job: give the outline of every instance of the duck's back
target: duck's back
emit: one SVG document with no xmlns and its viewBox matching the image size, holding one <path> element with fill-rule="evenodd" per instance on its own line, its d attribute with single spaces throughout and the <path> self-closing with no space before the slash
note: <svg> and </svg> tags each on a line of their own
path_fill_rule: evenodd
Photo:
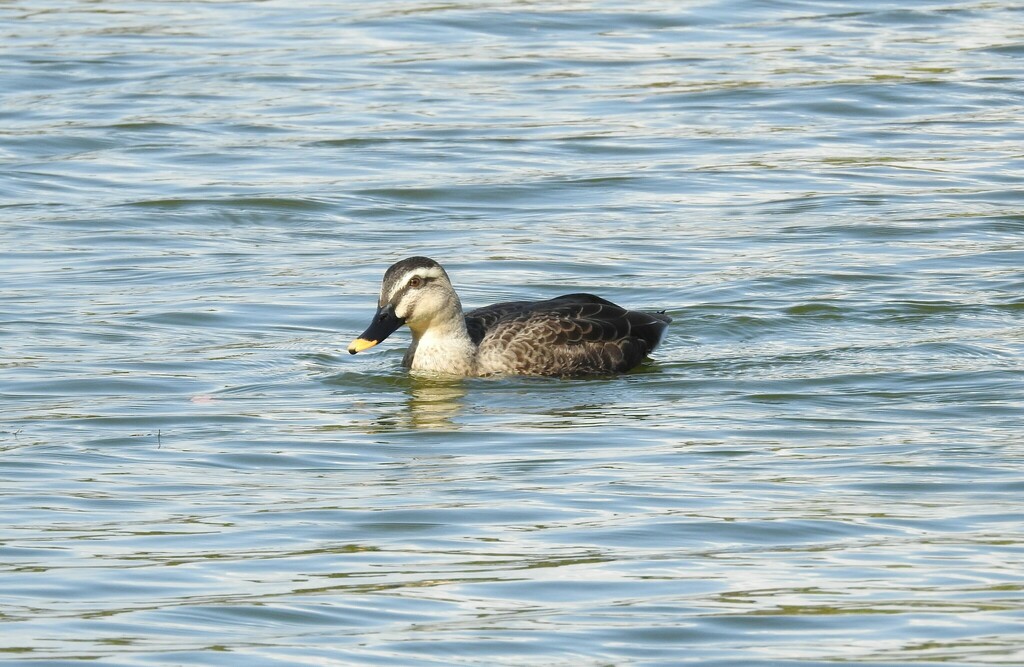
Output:
<svg viewBox="0 0 1024 667">
<path fill-rule="evenodd" d="M 501 303 L 470 311 L 466 316 L 467 329 L 478 348 L 476 363 L 478 374 L 580 375 L 627 371 L 641 362 L 659 343 L 671 318 L 664 314 L 628 310 L 597 296 L 579 293 L 560 296 L 546 301 Z"/>
</svg>

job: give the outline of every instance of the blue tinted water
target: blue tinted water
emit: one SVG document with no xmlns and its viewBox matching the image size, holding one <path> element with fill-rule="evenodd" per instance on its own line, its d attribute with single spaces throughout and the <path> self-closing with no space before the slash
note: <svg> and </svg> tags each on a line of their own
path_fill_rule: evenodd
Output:
<svg viewBox="0 0 1024 667">
<path fill-rule="evenodd" d="M 1024 420 L 1024 152 L 1024 12 L 1013 3 L 639 2 L 469 3 L 85 2 L 57 0 L 0 4 L 0 563 L 0 659 L 38 663 L 150 664 L 805 665 L 824 663 L 1017 664 L 1024 662 L 1024 450 L 1019 439 Z M 344 348 L 372 316 L 382 270 L 412 253 L 443 261 L 467 306 L 587 290 L 636 308 L 667 308 L 676 321 L 655 360 L 626 377 L 574 381 L 510 378 L 449 381 L 408 376 L 399 366 L 408 333 L 354 358 Z"/>
</svg>

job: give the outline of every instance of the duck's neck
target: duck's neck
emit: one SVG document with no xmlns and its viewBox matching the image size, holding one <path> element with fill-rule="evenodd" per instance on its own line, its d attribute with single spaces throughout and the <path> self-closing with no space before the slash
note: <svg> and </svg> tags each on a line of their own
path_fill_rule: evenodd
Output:
<svg viewBox="0 0 1024 667">
<path fill-rule="evenodd" d="M 406 358 L 406 363 L 411 369 L 457 375 L 473 375 L 475 370 L 476 347 L 469 336 L 460 304 L 455 303 L 452 308 L 428 322 L 410 322 L 409 326 L 413 335 L 413 341 Z"/>
</svg>

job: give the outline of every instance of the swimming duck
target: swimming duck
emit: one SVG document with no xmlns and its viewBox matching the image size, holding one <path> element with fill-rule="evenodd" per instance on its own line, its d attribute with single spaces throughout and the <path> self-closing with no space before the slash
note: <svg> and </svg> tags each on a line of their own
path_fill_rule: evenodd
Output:
<svg viewBox="0 0 1024 667">
<path fill-rule="evenodd" d="M 494 304 L 463 313 L 461 302 L 441 264 L 429 258 L 420 256 L 405 258 L 391 266 L 384 275 L 376 314 L 368 328 L 347 347 L 352 355 L 379 344 L 405 323 L 411 329 L 413 338 L 402 364 L 410 369 L 468 376 L 503 374 L 565 376 L 623 372 L 635 367 L 660 344 L 671 318 L 663 312 L 630 311 L 595 295 L 581 293 L 569 294 L 542 301 L 519 301 Z"/>
</svg>

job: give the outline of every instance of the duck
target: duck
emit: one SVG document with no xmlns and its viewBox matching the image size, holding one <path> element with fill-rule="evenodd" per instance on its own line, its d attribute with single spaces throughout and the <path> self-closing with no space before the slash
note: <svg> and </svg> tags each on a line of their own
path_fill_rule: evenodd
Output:
<svg viewBox="0 0 1024 667">
<path fill-rule="evenodd" d="M 383 277 L 376 313 L 367 329 L 348 346 L 352 355 L 376 346 L 405 324 L 412 331 L 412 343 L 405 354 L 402 365 L 411 370 L 458 376 L 531 375 L 561 377 L 622 373 L 634 368 L 659 346 L 672 319 L 663 311 L 651 312 L 626 309 L 610 301 L 588 293 L 567 294 L 546 300 L 501 302 L 465 312 L 445 269 L 432 258 L 417 256 L 402 259 L 388 268 Z"/>
</svg>

